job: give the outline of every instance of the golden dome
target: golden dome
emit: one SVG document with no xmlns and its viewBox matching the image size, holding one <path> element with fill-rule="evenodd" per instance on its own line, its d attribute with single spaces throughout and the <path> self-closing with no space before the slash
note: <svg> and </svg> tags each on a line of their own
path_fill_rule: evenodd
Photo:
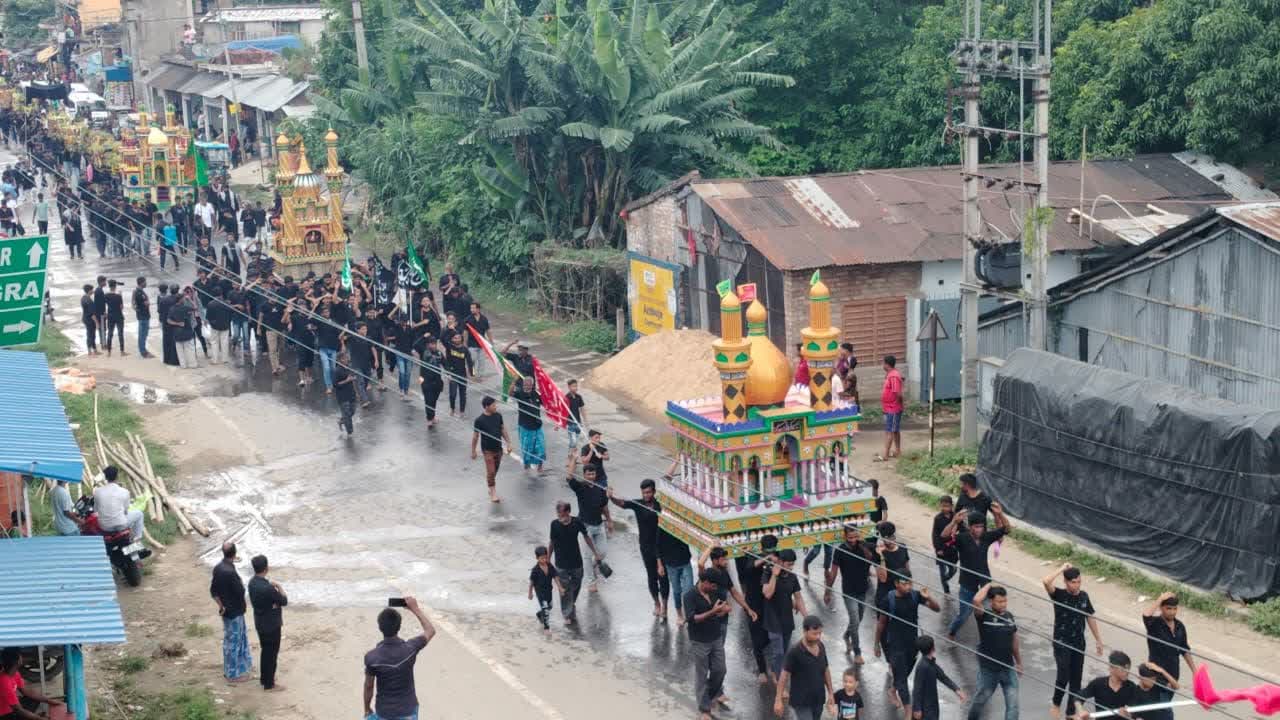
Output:
<svg viewBox="0 0 1280 720">
<path fill-rule="evenodd" d="M 793 376 L 791 366 L 786 356 L 766 335 L 767 310 L 758 300 L 752 302 L 746 313 L 748 324 L 748 340 L 751 344 L 751 367 L 747 370 L 746 387 L 747 405 L 752 406 L 763 406 L 776 405 L 783 402 L 791 385 Z"/>
<path fill-rule="evenodd" d="M 289 144 L 289 140 L 285 133 L 282 131 L 277 137 L 275 141 L 277 147 L 287 147 Z"/>
<path fill-rule="evenodd" d="M 808 296 L 810 300 L 829 300 L 830 294 L 828 288 L 821 280 L 811 285 Z"/>
<path fill-rule="evenodd" d="M 721 299 L 720 304 L 721 309 L 727 309 L 738 308 L 741 306 L 741 302 L 737 295 L 731 291 L 725 294 Z"/>
<path fill-rule="evenodd" d="M 335 142 L 339 139 L 335 131 L 330 127 L 324 138 L 325 141 L 330 143 Z"/>
</svg>

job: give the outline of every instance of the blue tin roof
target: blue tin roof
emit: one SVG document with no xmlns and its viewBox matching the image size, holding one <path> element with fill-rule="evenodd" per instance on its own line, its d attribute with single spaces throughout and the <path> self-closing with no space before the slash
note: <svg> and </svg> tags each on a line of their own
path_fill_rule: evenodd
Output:
<svg viewBox="0 0 1280 720">
<path fill-rule="evenodd" d="M 43 353 L 3 350 L 0 354 L 0 470 L 74 482 L 81 482 L 84 462 L 81 452 L 67 421 L 62 404 L 54 387 L 47 359 Z"/>
<path fill-rule="evenodd" d="M 78 644 L 111 644 L 126 642 L 125 630 L 114 579 L 102 538 L 94 536 L 52 536 L 0 540 L 0 647 Z"/>
</svg>

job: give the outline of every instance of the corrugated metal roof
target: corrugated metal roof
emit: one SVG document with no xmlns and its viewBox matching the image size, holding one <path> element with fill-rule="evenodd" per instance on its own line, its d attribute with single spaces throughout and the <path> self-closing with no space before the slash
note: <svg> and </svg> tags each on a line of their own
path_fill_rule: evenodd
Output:
<svg viewBox="0 0 1280 720">
<path fill-rule="evenodd" d="M 160 71 L 152 75 L 143 82 L 150 87 L 158 88 L 171 91 L 177 91 L 183 86 L 199 74 L 196 70 L 178 65 L 166 64 Z"/>
<path fill-rule="evenodd" d="M 1260 203 L 1218 209 L 1220 214 L 1239 224 L 1257 232 L 1274 241 L 1280 243 L 1280 203 Z"/>
<path fill-rule="evenodd" d="M 41 645 L 124 643 L 126 639 L 124 624 L 116 593 L 116 585 L 102 539 L 94 536 L 65 536 L 0 540 L 0 647 L 21 647 Z"/>
<path fill-rule="evenodd" d="M 218 83 L 199 92 L 201 96 L 207 99 L 218 99 L 224 97 L 230 98 L 233 97 L 232 89 L 237 86 L 243 84 L 245 81 L 235 78 L 223 78 L 222 82 Z"/>
<path fill-rule="evenodd" d="M 202 18 L 202 22 L 209 23 L 227 22 L 232 23 L 267 22 L 293 22 L 323 20 L 331 15 L 332 11 L 317 5 L 294 7 L 252 7 L 220 9 L 212 12 Z"/>
<path fill-rule="evenodd" d="M 309 82 L 296 82 L 288 77 L 280 76 L 271 76 L 243 92 L 239 99 L 243 104 L 260 109 L 266 112 L 275 112 L 309 89 Z"/>
<path fill-rule="evenodd" d="M 962 257 L 962 190 L 959 169 L 952 167 L 868 171 L 797 178 L 723 179 L 693 180 L 689 185 L 718 215 L 780 270 L 800 270 L 826 266 L 958 259 Z M 1146 203 L 1156 203 L 1162 211 L 1194 217 L 1210 203 L 1234 201 L 1224 188 L 1171 155 L 1150 155 L 1127 160 L 1090 161 L 1085 168 L 1085 201 L 1102 194 L 1112 195 L 1136 215 L 1146 215 Z M 1048 234 L 1051 252 L 1096 248 L 1095 241 L 1111 244 L 1128 244 L 1125 240 L 1095 228 L 1093 241 L 1067 221 L 1080 185 L 1080 162 L 1066 161 L 1051 164 L 1050 177 L 1055 215 Z M 994 182 L 979 195 L 984 219 L 999 230 L 987 230 L 993 237 L 1015 239 L 1021 236 L 1023 222 L 1015 190 L 1001 191 L 1006 180 L 1018 180 L 1018 164 L 985 165 L 980 171 Z M 1102 221 L 1126 216 L 1115 205 L 1099 204 L 1096 217 Z"/>
<path fill-rule="evenodd" d="M 227 80 L 226 76 L 212 73 L 200 72 L 176 90 L 183 94 L 201 94 L 206 90 L 224 82 Z"/>
<path fill-rule="evenodd" d="M 47 359 L 43 353 L 8 350 L 0 350 L 0 406 L 5 409 L 0 415 L 0 470 L 78 482 L 82 479 L 84 458 L 67 422 L 63 407 L 54 387 Z"/>
<path fill-rule="evenodd" d="M 1248 202 L 1267 202 L 1280 200 L 1280 196 L 1265 187 L 1241 170 L 1229 164 L 1217 162 L 1207 154 L 1190 151 L 1178 152 L 1173 156 L 1203 176 L 1212 180 L 1237 199 Z"/>
</svg>

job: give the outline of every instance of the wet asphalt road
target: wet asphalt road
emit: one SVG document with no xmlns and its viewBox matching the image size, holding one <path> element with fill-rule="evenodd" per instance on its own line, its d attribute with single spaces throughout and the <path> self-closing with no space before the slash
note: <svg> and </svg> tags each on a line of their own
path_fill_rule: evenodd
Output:
<svg viewBox="0 0 1280 720">
<path fill-rule="evenodd" d="M 426 430 L 420 395 L 411 390 L 411 402 L 402 402 L 393 387 L 368 411 L 357 412 L 355 439 L 338 439 L 336 405 L 319 386 L 298 390 L 291 370 L 281 380 L 272 377 L 265 363 L 202 384 L 205 396 L 232 397 L 249 412 L 269 419 L 274 430 L 246 427 L 245 432 L 276 459 L 260 466 L 234 467 L 188 484 L 187 490 L 226 532 L 236 534 L 243 545 L 271 555 L 273 568 L 288 586 L 294 605 L 376 608 L 407 587 L 437 610 L 449 614 L 479 645 L 506 659 L 520 676 L 522 662 L 541 653 L 533 603 L 524 598 L 533 546 L 545 543 L 555 500 L 573 498 L 554 459 L 543 478 L 527 474 L 509 457 L 499 476 L 500 505 L 486 502 L 482 464 L 469 459 L 470 420 L 478 410 L 480 392 L 473 388 L 466 421 L 447 416 L 447 397 L 441 399 L 442 424 L 434 431 Z M 614 510 L 620 526 L 610 540 L 608 558 L 616 572 L 597 595 L 582 594 L 579 604 L 580 629 L 565 630 L 554 615 L 555 636 L 572 638 L 569 661 L 551 660 L 553 672 L 594 674 L 632 692 L 613 701 L 643 710 L 650 717 L 694 716 L 687 635 L 653 619 L 630 513 Z M 126 281 L 145 274 L 151 284 L 194 279 L 194 264 L 184 260 L 179 275 L 159 270 L 154 258 L 100 258 L 90 242 L 84 261 L 68 259 L 57 225 L 51 228 L 50 282 L 59 323 L 80 343 L 79 286 L 99 274 Z M 1020 685 L 1023 716 L 1043 716 L 1053 675 L 1052 644 L 1045 638 L 1053 619 L 1046 605 L 1015 594 L 1010 605 L 1022 625 L 1022 651 L 1027 674 Z M 727 718 L 771 717 L 772 694 L 758 688 L 743 615 L 735 611 L 729 632 L 727 692 L 735 701 Z M 646 451 L 614 443 L 608 476 L 621 495 L 638 494 L 639 479 L 659 474 L 666 464 L 657 448 Z M 859 670 L 870 718 L 889 718 L 886 663 L 871 657 L 873 626 L 870 615 L 860 627 L 867 663 Z M 839 638 L 846 621 L 838 596 L 835 610 L 824 608 L 817 584 L 805 590 L 805 604 L 824 618 L 834 682 L 849 663 Z M 943 608 L 939 615 L 922 610 L 924 626 L 940 637 L 957 604 L 941 596 L 933 563 L 920 556 L 913 557 L 916 578 L 930 583 Z M 939 641 L 939 663 L 972 694 L 977 664 L 971 653 Z M 566 451 L 564 433 L 547 432 L 548 455 L 560 459 Z M 943 718 L 964 717 L 953 695 L 943 690 Z M 1116 642 L 1138 659 L 1144 655 L 1138 638 Z M 977 642 L 972 620 L 959 637 L 970 646 Z M 996 696 L 985 716 L 1003 717 L 1003 702 Z M 136 345 L 131 311 L 127 313 L 126 341 Z M 579 707 L 563 706 L 563 717 L 586 717 Z M 152 328 L 151 350 L 159 356 L 159 329 Z M 1089 662 L 1085 678 L 1104 672 L 1100 664 Z M 514 410 L 503 408 L 514 440 Z M 592 421 L 609 434 L 609 418 Z M 492 385 L 492 373 L 479 382 Z"/>
</svg>

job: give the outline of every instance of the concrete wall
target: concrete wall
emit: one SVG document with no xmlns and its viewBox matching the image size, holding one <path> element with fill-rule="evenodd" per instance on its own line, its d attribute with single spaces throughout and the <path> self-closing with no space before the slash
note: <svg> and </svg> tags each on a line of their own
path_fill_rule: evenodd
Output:
<svg viewBox="0 0 1280 720">
<path fill-rule="evenodd" d="M 162 57 L 177 53 L 180 46 L 183 27 L 188 21 L 191 11 L 189 3 L 182 0 L 124 0 L 123 9 L 125 21 L 124 43 L 128 53 L 133 57 L 136 70 L 134 74 L 135 95 L 145 109 L 149 90 L 143 83 L 143 70 L 158 71 Z"/>
<path fill-rule="evenodd" d="M 276 22 L 266 21 L 262 22 L 226 23 L 224 35 L 222 23 L 208 22 L 202 24 L 204 43 L 212 45 L 220 44 L 229 40 L 263 38 L 289 34 L 296 35 L 307 44 L 318 44 L 326 23 L 324 20 L 307 20 L 295 23 L 291 22 Z"/>
</svg>

